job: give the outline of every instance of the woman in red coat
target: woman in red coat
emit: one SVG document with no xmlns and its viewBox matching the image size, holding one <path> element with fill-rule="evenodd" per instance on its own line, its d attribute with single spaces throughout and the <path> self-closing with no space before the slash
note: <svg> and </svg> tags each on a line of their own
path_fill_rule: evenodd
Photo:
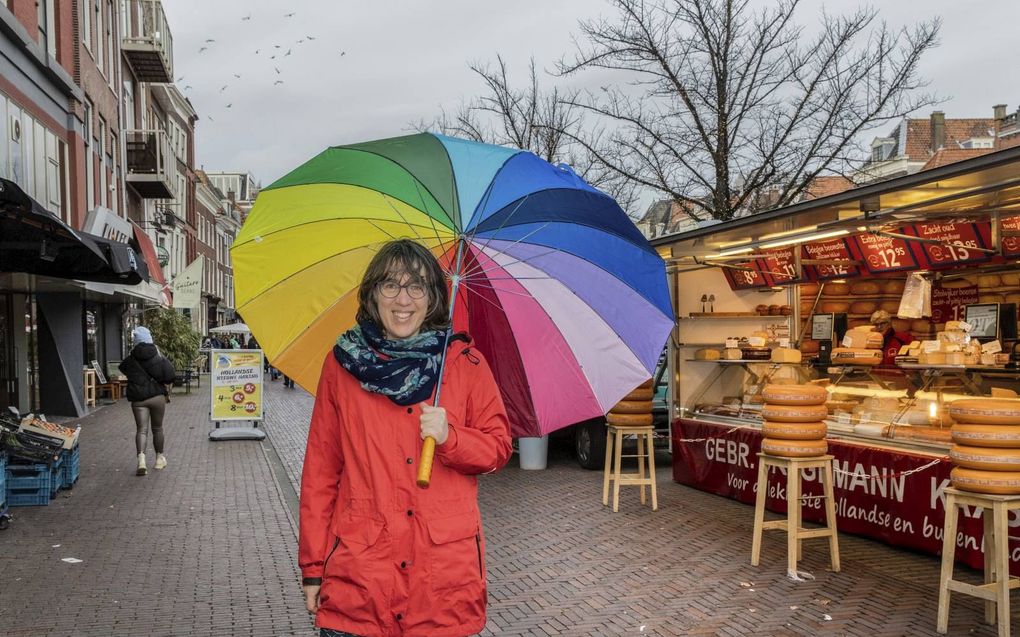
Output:
<svg viewBox="0 0 1020 637">
<path fill-rule="evenodd" d="M 407 239 L 388 243 L 374 256 L 361 282 L 356 326 L 342 335 L 324 361 L 310 426 L 301 484 L 299 557 L 307 606 L 323 635 L 457 637 L 478 633 L 486 623 L 485 547 L 478 506 L 476 475 L 494 472 L 505 464 L 512 452 L 505 408 L 487 362 L 464 335 L 450 336 L 439 407 L 430 406 L 448 333 L 449 295 L 441 268 L 428 249 Z M 423 490 L 416 485 L 417 464 L 424 437 L 432 436 L 437 442 L 431 486 Z"/>
</svg>

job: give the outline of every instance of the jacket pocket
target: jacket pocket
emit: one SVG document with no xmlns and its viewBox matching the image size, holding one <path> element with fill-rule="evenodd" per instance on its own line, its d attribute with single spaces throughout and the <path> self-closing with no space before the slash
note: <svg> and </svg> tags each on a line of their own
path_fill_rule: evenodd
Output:
<svg viewBox="0 0 1020 637">
<path fill-rule="evenodd" d="M 320 591 L 320 602 L 324 608 L 338 613 L 341 604 L 351 617 L 368 616 L 372 603 L 372 590 L 379 590 L 382 572 L 379 565 L 387 563 L 382 554 L 386 548 L 380 539 L 384 525 L 383 520 L 353 514 L 345 511 L 335 517 L 331 526 L 331 532 L 336 537 L 334 547 L 324 564 L 322 587 Z"/>
<path fill-rule="evenodd" d="M 440 591 L 455 588 L 476 587 L 484 578 L 481 556 L 480 531 L 477 515 L 473 512 L 454 516 L 429 520 L 427 525 L 431 542 L 430 551 L 430 572 L 433 591 Z"/>
</svg>

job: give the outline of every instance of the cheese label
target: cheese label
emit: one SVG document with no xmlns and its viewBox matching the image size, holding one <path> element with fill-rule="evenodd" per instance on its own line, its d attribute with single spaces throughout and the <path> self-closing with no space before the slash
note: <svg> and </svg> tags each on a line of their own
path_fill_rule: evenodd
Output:
<svg viewBox="0 0 1020 637">
<path fill-rule="evenodd" d="M 752 336 L 748 338 L 748 342 L 751 347 L 764 347 L 766 343 L 766 339 L 760 336 Z"/>
<path fill-rule="evenodd" d="M 927 340 L 921 342 L 921 351 L 925 353 L 930 353 L 939 351 L 940 347 L 940 343 L 936 340 Z"/>
<path fill-rule="evenodd" d="M 988 354 L 993 354 L 1001 352 L 1002 350 L 1001 344 L 999 340 L 994 340 L 989 342 L 982 345 L 981 349 L 983 353 Z"/>
<path fill-rule="evenodd" d="M 852 347 L 853 340 L 848 334 L 843 337 L 843 338 L 841 342 L 842 346 L 848 348 Z"/>
</svg>

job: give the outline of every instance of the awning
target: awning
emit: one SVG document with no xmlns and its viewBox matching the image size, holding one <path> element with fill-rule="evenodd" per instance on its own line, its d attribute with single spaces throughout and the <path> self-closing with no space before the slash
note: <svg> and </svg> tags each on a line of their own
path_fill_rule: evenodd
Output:
<svg viewBox="0 0 1020 637">
<path fill-rule="evenodd" d="M 73 229 L 30 197 L 16 183 L 0 178 L 0 271 L 29 273 L 51 277 L 110 283 L 141 282 L 141 275 L 130 266 L 130 258 L 124 250 L 131 251 L 128 245 L 91 236 Z M 111 258 L 115 259 L 118 266 L 111 265 Z"/>
<path fill-rule="evenodd" d="M 148 278 L 151 284 L 158 288 L 162 299 L 162 305 L 169 307 L 172 305 L 172 296 L 167 285 L 152 242 L 148 236 L 140 226 L 132 222 L 135 246 L 142 256 L 148 271 Z"/>
</svg>

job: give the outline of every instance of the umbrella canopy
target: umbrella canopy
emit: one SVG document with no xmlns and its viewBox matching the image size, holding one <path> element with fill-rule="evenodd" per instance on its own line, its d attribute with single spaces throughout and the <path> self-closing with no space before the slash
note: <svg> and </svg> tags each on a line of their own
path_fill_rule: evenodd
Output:
<svg viewBox="0 0 1020 637">
<path fill-rule="evenodd" d="M 246 334 L 251 332 L 251 331 L 247 324 L 241 322 L 220 326 L 209 329 L 209 333 L 226 334 Z"/>
<path fill-rule="evenodd" d="M 380 245 L 394 238 L 411 238 L 428 247 L 451 274 L 461 279 L 454 316 L 455 329 L 466 329 L 489 360 L 507 404 L 514 436 L 536 436 L 606 412 L 632 389 L 650 377 L 674 322 L 663 262 L 613 199 L 588 185 L 567 167 L 552 165 L 527 152 L 425 133 L 373 142 L 330 148 L 261 191 L 232 248 L 236 304 L 274 364 L 310 391 L 316 387 L 322 360 L 342 332 L 354 324 L 359 280 Z"/>
</svg>

